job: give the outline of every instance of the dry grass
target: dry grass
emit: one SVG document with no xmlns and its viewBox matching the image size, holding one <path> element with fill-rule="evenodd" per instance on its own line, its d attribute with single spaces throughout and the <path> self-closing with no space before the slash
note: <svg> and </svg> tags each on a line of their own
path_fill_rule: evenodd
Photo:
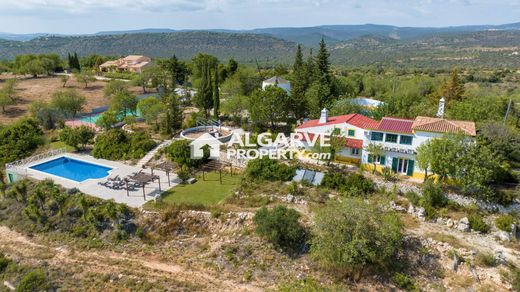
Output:
<svg viewBox="0 0 520 292">
<path fill-rule="evenodd" d="M 6 107 L 6 113 L 0 113 L 0 123 L 8 123 L 18 119 L 29 114 L 28 111 L 31 103 L 37 100 L 42 101 L 48 101 L 52 98 L 52 94 L 57 91 L 64 89 L 61 81 L 60 76 L 45 76 L 37 78 L 32 78 L 16 76 L 19 80 L 16 86 L 16 95 L 19 101 L 17 105 Z M 71 77 L 67 83 L 66 89 L 75 89 L 86 97 L 87 103 L 84 110 L 89 111 L 93 108 L 108 105 L 108 100 L 103 95 L 103 89 L 106 84 L 106 81 L 96 81 L 92 83 L 85 89 L 84 84 L 76 82 L 75 78 Z M 16 77 L 11 74 L 0 74 L 0 87 L 2 87 L 4 80 Z M 142 90 L 138 87 L 131 87 L 130 90 L 135 94 L 141 94 Z"/>
<path fill-rule="evenodd" d="M 450 245 L 455 248 L 469 248 L 469 246 L 464 242 L 454 236 L 450 234 L 441 233 L 437 232 L 426 233 L 425 236 L 427 238 L 431 238 L 436 241 L 448 243 Z"/>
</svg>

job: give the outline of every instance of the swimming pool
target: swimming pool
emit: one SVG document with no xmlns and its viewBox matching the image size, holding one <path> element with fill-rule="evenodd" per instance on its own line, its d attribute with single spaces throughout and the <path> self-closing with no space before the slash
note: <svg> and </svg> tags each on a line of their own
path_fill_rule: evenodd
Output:
<svg viewBox="0 0 520 292">
<path fill-rule="evenodd" d="M 97 120 L 102 116 L 104 112 L 103 112 L 95 114 L 87 115 L 86 115 L 78 119 L 80 120 L 80 121 L 85 123 L 96 124 Z M 129 110 L 126 114 L 126 116 L 135 116 L 136 118 L 140 118 L 141 116 L 141 114 L 139 110 L 138 109 L 135 113 L 130 111 Z M 117 117 L 120 121 L 121 120 L 123 119 L 125 115 L 123 114 L 122 114 Z"/>
<path fill-rule="evenodd" d="M 88 179 L 99 179 L 108 176 L 112 168 L 99 165 L 66 157 L 62 157 L 40 164 L 29 167 L 32 169 L 78 182 L 82 182 Z"/>
</svg>

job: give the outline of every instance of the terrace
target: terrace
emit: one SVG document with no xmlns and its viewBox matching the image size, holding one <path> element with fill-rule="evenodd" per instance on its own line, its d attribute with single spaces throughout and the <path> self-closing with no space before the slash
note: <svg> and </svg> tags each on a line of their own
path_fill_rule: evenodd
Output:
<svg viewBox="0 0 520 292">
<path fill-rule="evenodd" d="M 159 170 L 153 170 L 153 176 L 150 170 L 146 170 L 119 162 L 102 159 L 97 159 L 89 155 L 67 153 L 63 150 L 55 150 L 6 166 L 10 181 L 22 177 L 37 180 L 51 179 L 56 183 L 66 188 L 71 189 L 75 188 L 88 195 L 107 200 L 112 199 L 116 202 L 126 204 L 132 207 L 140 207 L 148 201 L 158 199 L 161 193 L 170 189 L 181 182 L 175 174 Z M 89 169 L 78 169 L 76 164 L 74 170 L 53 169 L 49 170 L 51 166 L 47 167 L 46 164 L 51 164 L 60 159 L 71 159 L 76 163 L 90 165 Z M 118 181 L 128 181 L 133 183 L 129 189 L 126 184 L 114 185 Z M 145 174 L 151 177 L 144 181 Z"/>
</svg>

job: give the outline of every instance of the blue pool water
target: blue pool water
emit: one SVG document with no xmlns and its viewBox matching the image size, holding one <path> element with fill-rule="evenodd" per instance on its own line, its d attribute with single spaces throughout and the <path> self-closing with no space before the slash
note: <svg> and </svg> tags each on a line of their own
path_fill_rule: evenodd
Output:
<svg viewBox="0 0 520 292">
<path fill-rule="evenodd" d="M 80 118 L 78 119 L 83 122 L 92 124 L 96 124 L 96 121 L 101 117 L 103 113 L 96 113 L 98 114 L 87 115 Z M 127 112 L 127 116 L 134 116 L 137 118 L 141 117 L 141 113 L 137 110 L 136 114 L 129 111 Z M 121 115 L 117 117 L 121 120 L 124 118 L 124 115 Z"/>
<path fill-rule="evenodd" d="M 61 177 L 79 182 L 89 179 L 97 179 L 105 177 L 109 175 L 109 171 L 113 169 L 111 168 L 102 166 L 78 160 L 73 159 L 66 157 L 62 157 L 40 164 L 30 167 L 32 169 L 36 170 Z"/>
</svg>

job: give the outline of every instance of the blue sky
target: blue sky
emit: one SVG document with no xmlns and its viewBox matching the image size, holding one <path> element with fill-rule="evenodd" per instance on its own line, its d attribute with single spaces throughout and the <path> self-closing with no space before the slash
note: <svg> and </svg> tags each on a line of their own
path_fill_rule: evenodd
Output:
<svg viewBox="0 0 520 292">
<path fill-rule="evenodd" d="M 311 26 L 325 24 L 362 24 L 369 23 L 405 26 L 448 26 L 472 24 L 497 24 L 520 22 L 520 0 L 292 0 L 108 0 L 0 0 L 0 31 L 18 33 L 48 32 L 53 33 L 92 33 L 100 31 L 151 28 L 196 29 L 218 28 L 233 29 L 245 29 L 265 27 L 293 26 Z"/>
</svg>

